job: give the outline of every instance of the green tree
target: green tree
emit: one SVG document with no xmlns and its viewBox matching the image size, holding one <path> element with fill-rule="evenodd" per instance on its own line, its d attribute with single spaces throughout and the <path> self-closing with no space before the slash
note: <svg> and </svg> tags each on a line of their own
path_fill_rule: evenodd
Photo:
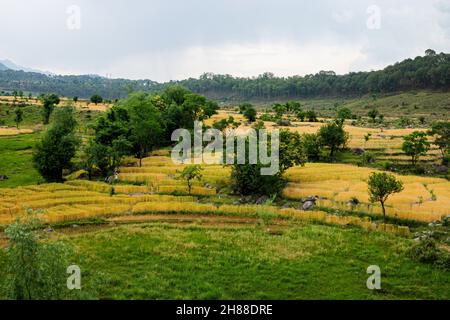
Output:
<svg viewBox="0 0 450 320">
<path fill-rule="evenodd" d="M 349 108 L 345 107 L 339 109 L 337 113 L 337 118 L 342 119 L 351 119 L 352 117 L 352 112 Z"/>
<path fill-rule="evenodd" d="M 246 164 L 238 164 L 236 163 L 232 165 L 231 179 L 232 183 L 231 187 L 235 193 L 243 195 L 267 195 L 265 196 L 279 195 L 286 184 L 283 174 L 289 168 L 296 165 L 304 165 L 306 160 L 300 134 L 286 130 L 281 130 L 279 138 L 279 171 L 273 175 L 261 175 L 261 169 L 268 166 L 263 164 L 258 160 L 258 164 L 249 164 L 249 151 L 248 138 L 246 141 Z M 270 144 L 267 148 L 270 150 Z M 259 155 L 259 147 L 257 152 Z M 269 143 L 270 138 L 267 139 Z"/>
<path fill-rule="evenodd" d="M 253 108 L 253 105 L 249 103 L 242 103 L 244 104 L 240 104 L 238 108 L 239 108 L 239 112 L 240 114 L 244 114 L 245 110 L 248 108 Z"/>
<path fill-rule="evenodd" d="M 317 117 L 317 113 L 316 112 L 312 110 L 308 110 L 306 113 L 306 117 L 309 123 L 310 122 L 316 122 L 318 121 Z"/>
<path fill-rule="evenodd" d="M 76 102 L 74 103 L 78 102 L 78 96 L 74 96 L 73 98 L 73 102 Z"/>
<path fill-rule="evenodd" d="M 251 123 L 255 122 L 256 120 L 257 113 L 256 109 L 252 106 L 247 106 L 243 113 L 244 117 Z"/>
<path fill-rule="evenodd" d="M 403 183 L 396 179 L 394 175 L 383 172 L 378 173 L 374 172 L 369 176 L 368 183 L 368 190 L 371 203 L 378 202 L 381 204 L 383 215 L 384 223 L 386 220 L 386 213 L 385 204 L 389 196 L 393 194 L 401 192 L 403 189 Z"/>
<path fill-rule="evenodd" d="M 17 129 L 19 129 L 19 126 L 20 124 L 23 120 L 23 112 L 21 108 L 20 107 L 16 107 L 15 112 L 15 118 L 14 120 L 16 124 Z"/>
<path fill-rule="evenodd" d="M 377 109 L 373 109 L 368 112 L 368 116 L 372 119 L 372 122 L 375 122 L 375 120 L 379 114 L 379 111 Z"/>
<path fill-rule="evenodd" d="M 439 122 L 433 123 L 431 129 L 428 133 L 430 136 L 434 136 L 434 141 L 433 143 L 439 148 L 441 152 L 443 157 L 444 157 L 448 154 L 450 154 L 450 121 L 445 121 L 447 122 Z"/>
<path fill-rule="evenodd" d="M 315 133 L 311 133 L 313 134 L 303 134 L 302 137 L 304 151 L 308 159 L 308 161 L 315 161 L 319 160 L 320 155 L 321 151 L 321 140 L 319 135 Z"/>
<path fill-rule="evenodd" d="M 6 250 L 6 269 L 2 274 L 2 280 L 7 298 L 15 300 L 40 300 L 63 299 L 67 297 L 66 278 L 67 277 L 66 270 L 69 265 L 69 257 L 71 253 L 71 248 L 61 241 L 42 241 L 42 233 L 38 235 L 37 233 L 40 228 L 40 222 L 36 215 L 33 211 L 27 210 L 26 215 L 7 227 L 4 232 L 9 244 Z"/>
<path fill-rule="evenodd" d="M 50 117 L 56 105 L 57 105 L 61 102 L 60 101 L 59 97 L 55 94 L 49 94 L 45 95 L 41 95 L 40 98 L 43 105 L 42 114 L 43 120 L 43 124 L 45 125 L 49 123 Z"/>
<path fill-rule="evenodd" d="M 41 140 L 37 144 L 33 156 L 33 162 L 35 167 L 46 181 L 51 182 L 59 182 L 63 181 L 63 169 L 69 169 L 71 166 L 71 161 L 74 156 L 80 140 L 75 135 L 75 128 L 77 124 L 75 118 L 75 110 L 71 107 L 67 106 L 59 109 L 55 112 L 55 118 L 53 123 L 49 129 L 44 134 Z"/>
<path fill-rule="evenodd" d="M 153 104 L 148 95 L 144 93 L 137 93 L 130 95 L 131 96 L 120 105 L 128 111 L 130 119 L 129 123 L 130 133 L 128 138 L 132 145 L 136 156 L 139 160 L 139 166 L 142 167 L 142 158 L 146 156 L 149 151 L 154 147 L 161 143 L 163 131 L 161 124 L 161 117 L 158 109 Z"/>
<path fill-rule="evenodd" d="M 275 117 L 278 119 L 281 119 L 286 111 L 286 106 L 278 103 L 277 103 L 273 105 L 272 108 L 275 113 Z"/>
<path fill-rule="evenodd" d="M 402 146 L 402 150 L 406 153 L 405 154 L 411 157 L 411 162 L 414 167 L 421 156 L 426 154 L 430 148 L 430 144 L 427 138 L 427 133 L 419 131 L 415 131 L 412 133 L 404 137 L 404 141 Z"/>
<path fill-rule="evenodd" d="M 187 185 L 188 189 L 188 193 L 191 194 L 192 184 L 193 180 L 196 180 L 201 181 L 203 168 L 199 165 L 187 165 L 179 174 L 179 179 L 181 179 L 185 181 Z"/>
<path fill-rule="evenodd" d="M 94 95 L 92 95 L 90 99 L 90 101 L 96 105 L 99 103 L 102 103 L 103 102 L 103 98 L 100 95 L 96 94 Z"/>
<path fill-rule="evenodd" d="M 343 121 L 339 120 L 334 121 L 330 122 L 320 128 L 319 133 L 320 140 L 322 145 L 327 146 L 330 150 L 329 157 L 332 158 L 337 150 L 345 147 L 349 139 L 349 134 L 344 130 L 344 126 Z"/>
</svg>

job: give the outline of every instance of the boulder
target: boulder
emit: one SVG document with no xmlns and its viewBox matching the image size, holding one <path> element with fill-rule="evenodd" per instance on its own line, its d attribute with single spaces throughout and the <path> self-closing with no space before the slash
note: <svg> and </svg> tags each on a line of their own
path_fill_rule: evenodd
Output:
<svg viewBox="0 0 450 320">
<path fill-rule="evenodd" d="M 302 206 L 302 208 L 304 211 L 308 211 L 313 209 L 315 206 L 315 201 L 306 201 Z"/>
<path fill-rule="evenodd" d="M 354 148 L 353 150 L 352 148 L 352 153 L 355 155 L 361 156 L 362 155 L 366 152 L 365 151 L 363 148 Z"/>
<path fill-rule="evenodd" d="M 264 204 L 268 199 L 268 197 L 266 196 L 262 196 L 260 197 L 256 200 L 255 204 L 260 205 Z"/>
<path fill-rule="evenodd" d="M 291 122 L 288 120 L 282 119 L 284 120 L 279 120 L 277 123 L 277 125 L 284 127 L 288 127 L 291 126 Z"/>
<path fill-rule="evenodd" d="M 0 181 L 3 181 L 8 179 L 8 177 L 6 175 L 0 174 Z"/>
</svg>

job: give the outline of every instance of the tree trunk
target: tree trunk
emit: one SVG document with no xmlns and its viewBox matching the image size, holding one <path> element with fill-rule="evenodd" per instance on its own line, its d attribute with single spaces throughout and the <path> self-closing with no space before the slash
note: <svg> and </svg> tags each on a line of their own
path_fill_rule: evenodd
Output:
<svg viewBox="0 0 450 320">
<path fill-rule="evenodd" d="M 383 201 L 381 201 L 382 210 L 383 214 L 383 222 L 386 223 L 386 215 L 385 206 Z"/>
</svg>

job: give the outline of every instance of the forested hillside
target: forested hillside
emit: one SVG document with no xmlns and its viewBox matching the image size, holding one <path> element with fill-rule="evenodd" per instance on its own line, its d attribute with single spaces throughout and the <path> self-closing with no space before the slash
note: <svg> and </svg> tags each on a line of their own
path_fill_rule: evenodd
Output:
<svg viewBox="0 0 450 320">
<path fill-rule="evenodd" d="M 205 73 L 197 79 L 192 78 L 176 82 L 164 83 L 159 83 L 149 80 L 143 80 L 109 79 L 97 76 L 48 76 L 36 73 L 29 73 L 21 71 L 0 71 L 0 89 L 4 91 L 13 90 L 22 90 L 27 92 L 40 93 L 54 92 L 61 95 L 70 96 L 88 97 L 94 94 L 99 94 L 108 99 L 113 99 L 126 96 L 128 92 L 135 90 L 146 91 L 158 91 L 170 84 L 178 83 L 197 93 L 222 101 L 235 100 L 273 100 L 285 98 L 348 97 L 355 97 L 367 94 L 378 93 L 386 93 L 425 89 L 430 90 L 448 91 L 450 87 L 450 54 L 437 53 L 432 50 L 427 50 L 424 56 L 408 59 L 379 71 L 350 73 L 343 75 L 338 75 L 332 71 L 321 71 L 313 75 L 285 77 L 277 77 L 271 73 L 265 73 L 257 77 L 249 78 L 241 78 L 228 75 L 218 75 L 210 73 Z"/>
</svg>

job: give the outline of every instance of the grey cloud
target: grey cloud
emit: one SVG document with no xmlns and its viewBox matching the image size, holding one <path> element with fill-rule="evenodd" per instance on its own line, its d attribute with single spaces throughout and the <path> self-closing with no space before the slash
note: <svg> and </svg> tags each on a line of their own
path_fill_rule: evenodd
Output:
<svg viewBox="0 0 450 320">
<path fill-rule="evenodd" d="M 0 49 L 0 58 L 9 58 L 19 64 L 58 72 L 77 73 L 111 73 L 115 76 L 164 80 L 178 76 L 196 76 L 207 71 L 245 74 L 272 71 L 279 75 L 316 71 L 335 65 L 340 71 L 366 70 L 383 66 L 404 58 L 416 55 L 431 47 L 439 51 L 448 51 L 450 46 L 449 27 L 450 0 L 378 0 L 320 0 L 316 1 L 284 0 L 196 0 L 146 1 L 142 0 L 126 1 L 102 0 L 2 0 L 0 15 L 0 27 L 2 31 L 2 45 Z M 66 10 L 69 5 L 78 5 L 81 10 L 81 30 L 71 31 L 66 28 L 67 15 Z M 370 30 L 365 26 L 368 16 L 366 10 L 371 5 L 378 5 L 382 11 L 381 30 Z M 331 50 L 337 50 L 336 59 L 325 65 L 311 65 L 328 59 L 325 53 L 321 53 L 321 59 L 316 59 L 313 48 L 328 51 L 332 61 Z M 267 50 L 271 52 L 278 47 L 280 52 L 266 59 Z M 214 56 L 192 56 L 196 51 Z M 292 70 L 288 70 L 289 61 L 282 60 L 292 59 Z M 257 61 L 261 65 L 255 65 L 250 59 Z M 304 61 L 296 61 L 297 56 Z M 345 59 L 346 54 L 353 58 Z"/>
</svg>

